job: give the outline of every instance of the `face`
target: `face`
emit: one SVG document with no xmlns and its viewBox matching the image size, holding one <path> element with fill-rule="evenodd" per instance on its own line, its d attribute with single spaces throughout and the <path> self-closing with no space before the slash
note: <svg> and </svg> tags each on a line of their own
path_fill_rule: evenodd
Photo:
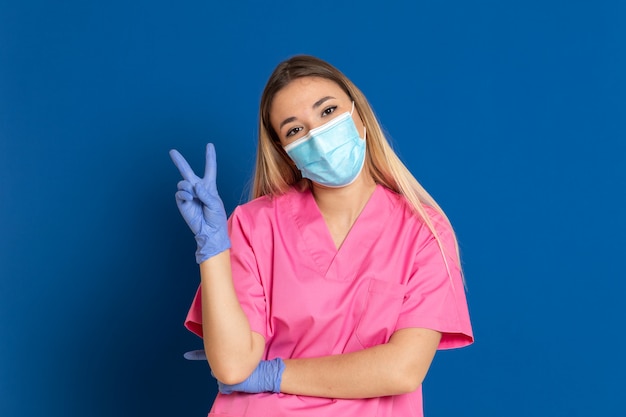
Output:
<svg viewBox="0 0 626 417">
<path fill-rule="evenodd" d="M 274 97 L 270 111 L 270 121 L 283 147 L 307 134 L 310 130 L 318 127 L 328 122 L 337 116 L 352 110 L 352 101 L 339 85 L 328 79 L 317 77 L 302 77 L 294 80 L 285 87 L 278 91 Z M 361 137 L 365 136 L 363 123 L 355 108 L 352 117 Z"/>
</svg>

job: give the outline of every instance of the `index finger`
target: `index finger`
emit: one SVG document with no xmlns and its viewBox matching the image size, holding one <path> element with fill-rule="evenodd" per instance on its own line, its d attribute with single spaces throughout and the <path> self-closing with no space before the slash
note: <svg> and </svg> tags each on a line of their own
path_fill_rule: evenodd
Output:
<svg viewBox="0 0 626 417">
<path fill-rule="evenodd" d="M 172 160 L 178 169 L 180 173 L 184 179 L 193 183 L 196 182 L 197 177 L 188 163 L 182 155 L 176 150 L 172 149 L 169 153 Z"/>
</svg>

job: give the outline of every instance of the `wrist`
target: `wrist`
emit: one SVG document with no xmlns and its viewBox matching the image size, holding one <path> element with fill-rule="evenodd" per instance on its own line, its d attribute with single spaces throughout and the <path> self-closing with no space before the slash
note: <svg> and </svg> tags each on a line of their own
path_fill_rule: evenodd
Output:
<svg viewBox="0 0 626 417">
<path fill-rule="evenodd" d="M 211 238 L 203 234 L 196 234 L 195 239 L 197 244 L 197 248 L 195 254 L 197 263 L 200 264 L 209 259 L 227 250 L 231 247 L 229 238 L 226 235 L 226 238 L 219 239 L 219 245 L 215 245 L 215 238 Z"/>
<path fill-rule="evenodd" d="M 200 262 L 199 265 L 201 271 L 205 271 L 207 276 L 212 276 L 218 274 L 227 274 L 231 272 L 230 257 L 230 249 L 227 249 L 219 253 Z"/>
<path fill-rule="evenodd" d="M 286 367 L 284 361 L 280 358 L 276 358 L 268 362 L 272 362 L 275 369 L 275 376 L 273 385 L 272 392 L 277 393 L 281 392 L 282 378 Z"/>
</svg>

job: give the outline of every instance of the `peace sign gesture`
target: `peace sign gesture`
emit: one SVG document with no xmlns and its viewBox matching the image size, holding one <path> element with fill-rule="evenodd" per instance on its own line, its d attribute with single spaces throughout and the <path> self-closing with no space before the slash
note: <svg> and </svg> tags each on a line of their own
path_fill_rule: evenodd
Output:
<svg viewBox="0 0 626 417">
<path fill-rule="evenodd" d="M 198 177 L 184 158 L 177 150 L 173 149 L 168 153 L 184 179 L 178 183 L 178 190 L 175 195 L 178 208 L 183 217 L 195 236 L 197 244 L 196 259 L 198 264 L 213 256 L 230 248 L 230 242 L 227 229 L 227 218 L 222 201 L 218 194 L 216 183 L 216 174 L 217 170 L 215 149 L 213 143 L 207 143 L 206 148 L 206 160 L 204 177 Z"/>
</svg>

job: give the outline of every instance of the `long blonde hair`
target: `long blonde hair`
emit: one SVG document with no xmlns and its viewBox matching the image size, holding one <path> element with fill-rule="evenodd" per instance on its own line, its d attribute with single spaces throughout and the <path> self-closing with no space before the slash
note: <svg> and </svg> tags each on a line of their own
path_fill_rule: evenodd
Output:
<svg viewBox="0 0 626 417">
<path fill-rule="evenodd" d="M 389 144 L 371 107 L 362 92 L 339 70 L 321 59 L 307 55 L 296 55 L 280 63 L 270 76 L 261 97 L 259 135 L 254 178 L 251 197 L 255 198 L 267 195 L 272 196 L 283 194 L 294 185 L 304 189 L 311 186 L 309 180 L 303 179 L 300 172 L 281 146 L 280 141 L 270 122 L 270 110 L 275 94 L 295 79 L 305 77 L 321 77 L 332 81 L 339 85 L 354 102 L 355 106 L 367 129 L 367 151 L 365 167 L 376 182 L 403 196 L 413 210 L 424 222 L 436 238 L 441 251 L 450 277 L 451 275 L 444 247 L 433 223 L 423 206 L 428 206 L 435 210 L 450 224 L 449 220 L 441 208 L 410 172 L 395 153 Z M 455 236 L 453 235 L 458 263 L 457 267 L 461 270 L 458 244 Z"/>
</svg>

